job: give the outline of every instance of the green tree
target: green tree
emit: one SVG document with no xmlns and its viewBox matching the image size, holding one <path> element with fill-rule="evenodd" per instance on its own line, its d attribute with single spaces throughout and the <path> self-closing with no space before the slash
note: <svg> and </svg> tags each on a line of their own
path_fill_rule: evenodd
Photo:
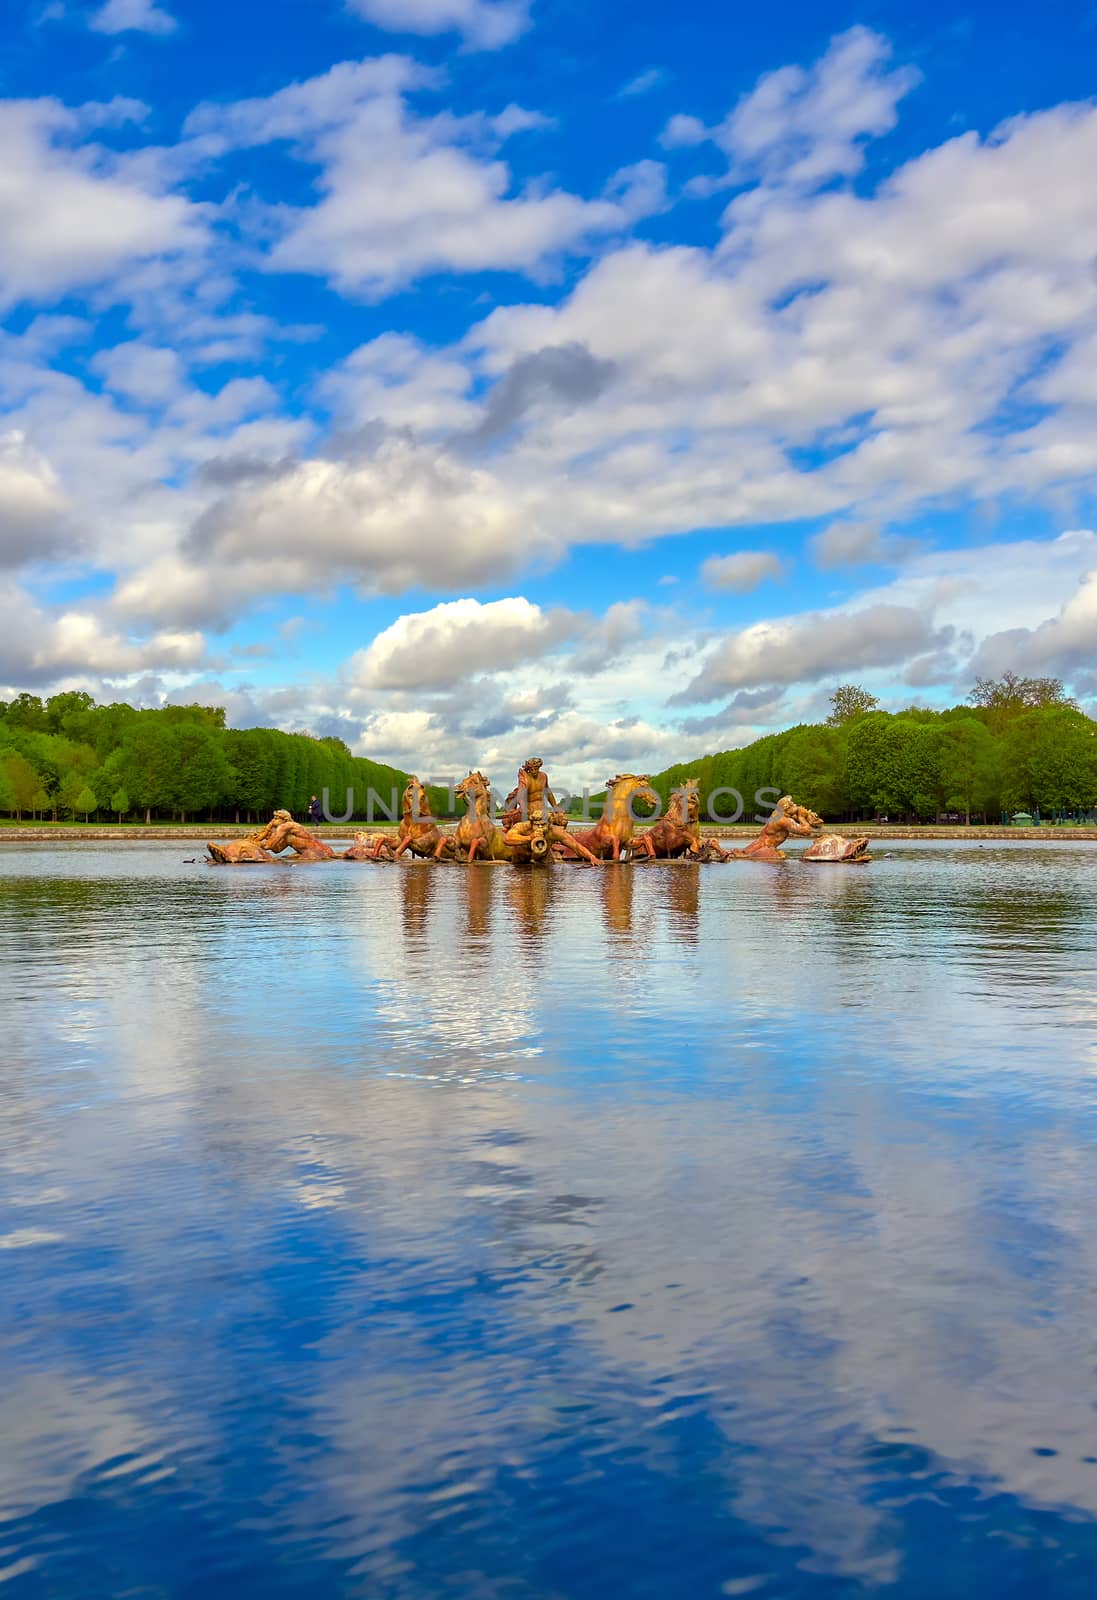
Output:
<svg viewBox="0 0 1097 1600">
<path fill-rule="evenodd" d="M 173 804 L 172 798 L 176 758 L 172 731 L 156 712 L 144 712 L 126 731 L 116 769 L 120 782 L 139 806 L 144 807 L 146 824 L 150 823 L 152 810 L 164 808 Z"/>
<path fill-rule="evenodd" d="M 120 823 L 124 815 L 128 814 L 131 808 L 130 798 L 125 788 L 121 786 L 115 790 L 110 799 L 110 808 L 116 815 L 117 821 Z"/>
<path fill-rule="evenodd" d="M 1076 702 L 1065 694 L 1063 680 L 1051 677 L 1024 677 L 1008 670 L 999 679 L 979 678 L 967 697 L 972 704 L 986 713 L 992 728 L 999 729 L 1013 718 L 1035 709 L 1062 707 L 1077 709 Z"/>
<path fill-rule="evenodd" d="M 845 684 L 839 686 L 830 697 L 831 711 L 827 720 L 829 726 L 841 726 L 878 709 L 879 705 L 878 698 L 857 685 Z"/>
<path fill-rule="evenodd" d="M 82 809 L 81 802 L 85 795 L 85 785 L 81 774 L 73 768 L 62 776 L 58 791 L 58 799 L 60 807 L 69 812 L 72 820 L 75 821 L 77 811 Z M 95 799 L 92 793 L 90 806 L 94 807 Z"/>
<path fill-rule="evenodd" d="M 985 814 L 998 808 L 1000 777 L 997 745 L 988 727 L 976 717 L 966 715 L 955 719 L 943 720 L 943 731 L 948 744 L 946 810 L 963 810 L 968 824 L 974 811 Z"/>
<path fill-rule="evenodd" d="M 34 800 L 42 786 L 39 772 L 22 754 L 14 751 L 4 752 L 2 764 L 11 787 L 17 819 L 21 817 L 24 811 L 31 810 Z"/>
<path fill-rule="evenodd" d="M 846 776 L 846 758 L 844 730 L 831 726 L 811 725 L 795 730 L 786 742 L 780 756 L 778 787 L 825 817 L 836 818 L 849 810 L 849 797 Z"/>
<path fill-rule="evenodd" d="M 44 705 L 39 697 L 26 693 L 20 693 L 8 705 L 5 721 L 9 728 L 20 728 L 29 731 L 48 731 L 48 723 Z"/>
<path fill-rule="evenodd" d="M 50 696 L 45 703 L 45 721 L 49 732 L 62 733 L 74 739 L 83 740 L 92 726 L 95 704 L 91 695 L 82 691 L 67 691 Z"/>
<path fill-rule="evenodd" d="M 97 809 L 97 798 L 94 791 L 90 786 L 85 784 L 76 798 L 76 809 L 84 814 L 85 823 L 87 823 L 90 812 Z"/>
<path fill-rule="evenodd" d="M 1043 713 L 1035 713 L 1022 719 L 1027 737 L 1025 760 L 1031 801 L 1043 811 L 1055 813 L 1088 808 L 1097 800 L 1097 741 L 1088 719 L 1065 708 L 1051 708 Z"/>
<path fill-rule="evenodd" d="M 270 730 L 252 729 L 225 733 L 225 748 L 232 770 L 226 797 L 249 817 L 265 815 L 275 808 L 275 755 Z"/>
<path fill-rule="evenodd" d="M 882 712 L 871 712 L 855 720 L 848 733 L 846 750 L 847 780 L 852 805 L 856 810 L 888 814 L 905 811 L 905 798 L 901 773 L 902 737 L 895 719 Z"/>
<path fill-rule="evenodd" d="M 898 774 L 901 802 L 904 810 L 911 812 L 921 820 L 933 820 L 943 807 L 947 786 L 946 773 L 948 754 L 945 735 L 936 722 L 924 723 L 897 717 L 893 725 L 899 741 Z"/>
<path fill-rule="evenodd" d="M 0 764 L 0 811 L 10 813 L 16 810 L 14 789 L 5 767 Z"/>
<path fill-rule="evenodd" d="M 223 738 L 215 729 L 201 722 L 181 722 L 169 729 L 174 764 L 172 780 L 168 792 L 171 804 L 178 808 L 184 821 L 187 814 L 212 806 L 230 791 L 232 771 L 224 749 Z"/>
</svg>

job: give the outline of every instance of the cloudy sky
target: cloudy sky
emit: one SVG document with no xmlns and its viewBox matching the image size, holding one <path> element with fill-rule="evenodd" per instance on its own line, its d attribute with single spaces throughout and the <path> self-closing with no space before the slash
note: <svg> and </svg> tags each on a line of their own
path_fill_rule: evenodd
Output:
<svg viewBox="0 0 1097 1600">
<path fill-rule="evenodd" d="M 0 697 L 81 685 L 102 698 L 217 700 L 234 721 L 340 734 L 357 750 L 439 777 L 478 764 L 502 780 L 526 753 L 541 752 L 562 785 L 649 769 L 821 714 L 836 682 L 857 679 L 892 706 L 961 700 L 978 672 L 1062 675 L 1088 704 L 1097 685 L 1097 10 L 1061 0 L 968 7 L 788 4 L 778 8 L 572 0 L 16 0 L 0 28 Z"/>
</svg>

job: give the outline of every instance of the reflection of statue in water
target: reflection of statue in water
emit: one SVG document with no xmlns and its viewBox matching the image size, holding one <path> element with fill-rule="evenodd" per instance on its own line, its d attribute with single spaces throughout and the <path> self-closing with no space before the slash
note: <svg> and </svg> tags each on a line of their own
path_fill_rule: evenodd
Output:
<svg viewBox="0 0 1097 1600">
<path fill-rule="evenodd" d="M 541 948 L 545 925 L 555 889 L 555 873 L 532 873 L 509 876 L 509 896 L 520 939 Z"/>
<path fill-rule="evenodd" d="M 687 943 L 696 943 L 699 937 L 699 897 L 700 875 L 690 863 L 682 870 L 661 874 L 659 879 L 666 884 L 672 931 L 676 937 Z"/>
<path fill-rule="evenodd" d="M 281 809 L 275 811 L 270 822 L 244 839 L 223 844 L 206 842 L 211 861 L 218 864 L 241 864 L 268 861 L 287 848 L 293 850 L 299 860 L 312 861 L 334 859 L 336 854 L 328 844 L 295 821 L 289 811 Z"/>
<path fill-rule="evenodd" d="M 423 871 L 415 871 L 402 874 L 402 924 L 405 937 L 412 940 L 420 939 L 429 925 L 428 915 L 434 884 L 433 874 Z"/>
<path fill-rule="evenodd" d="M 632 912 L 635 875 L 629 868 L 618 863 L 609 865 L 601 878 L 604 920 L 607 931 L 617 935 L 630 935 L 632 931 Z"/>
<path fill-rule="evenodd" d="M 470 941 L 483 941 L 489 937 L 491 929 L 491 909 L 495 878 L 494 873 L 473 873 L 463 874 L 465 893 L 466 932 Z M 433 875 L 423 874 L 428 877 Z"/>
<path fill-rule="evenodd" d="M 795 804 L 787 794 L 780 799 L 759 836 L 743 849 L 733 849 L 727 854 L 734 859 L 747 859 L 765 862 L 782 862 L 788 858 L 781 848 L 790 836 L 812 838 L 823 825 L 823 819 L 807 808 Z"/>
</svg>

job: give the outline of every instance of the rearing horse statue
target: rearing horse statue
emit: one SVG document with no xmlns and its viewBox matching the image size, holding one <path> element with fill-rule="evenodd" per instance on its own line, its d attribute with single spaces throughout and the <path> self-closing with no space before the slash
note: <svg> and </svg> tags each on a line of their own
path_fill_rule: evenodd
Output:
<svg viewBox="0 0 1097 1600">
<path fill-rule="evenodd" d="M 696 860 L 728 859 L 727 852 L 714 840 L 704 841 L 701 832 L 699 779 L 689 778 L 673 791 L 666 814 L 650 828 L 634 837 L 631 852 L 646 851 L 647 860 L 674 858 L 688 854 Z"/>
<path fill-rule="evenodd" d="M 444 837 L 431 812 L 429 796 L 425 787 L 416 776 L 411 775 L 402 796 L 402 811 L 395 857 L 399 858 L 407 849 L 415 856 L 431 857 Z"/>
<path fill-rule="evenodd" d="M 471 864 L 478 855 L 483 859 L 505 859 L 501 852 L 502 834 L 491 816 L 491 797 L 490 784 L 482 772 L 472 771 L 453 791 L 467 802 L 467 812 L 459 820 L 454 830 L 447 836 L 440 833 L 433 851 L 433 860 L 440 860 L 446 851 L 447 844 L 451 844 L 455 854 L 462 855 Z"/>
<path fill-rule="evenodd" d="M 564 840 L 565 846 L 581 847 L 601 860 L 619 861 L 621 848 L 632 843 L 637 821 L 631 804 L 638 799 L 657 806 L 660 798 L 651 786 L 647 775 L 620 774 L 607 782 L 607 797 L 603 814 L 594 827 L 569 833 Z"/>
</svg>

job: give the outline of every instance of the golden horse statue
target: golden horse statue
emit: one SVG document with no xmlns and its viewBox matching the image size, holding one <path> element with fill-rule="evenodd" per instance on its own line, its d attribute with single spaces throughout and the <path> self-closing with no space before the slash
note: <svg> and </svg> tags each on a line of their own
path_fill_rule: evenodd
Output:
<svg viewBox="0 0 1097 1600">
<path fill-rule="evenodd" d="M 633 807 L 636 799 L 655 806 L 659 804 L 659 797 L 652 787 L 648 775 L 620 774 L 607 782 L 607 796 L 603 813 L 594 827 L 569 833 L 564 846 L 587 850 L 600 860 L 611 859 L 619 862 L 622 848 L 632 845 L 637 822 Z"/>
<path fill-rule="evenodd" d="M 442 837 L 442 832 L 432 814 L 427 789 L 413 774 L 409 778 L 402 797 L 402 809 L 395 860 L 408 850 L 415 856 L 428 857 L 433 855 Z"/>
<path fill-rule="evenodd" d="M 695 860 L 728 859 L 728 853 L 714 840 L 705 841 L 702 836 L 699 790 L 699 779 L 687 778 L 672 793 L 666 814 L 650 828 L 635 836 L 632 842 L 632 854 L 645 850 L 647 860 L 677 858 L 688 854 Z"/>
</svg>

